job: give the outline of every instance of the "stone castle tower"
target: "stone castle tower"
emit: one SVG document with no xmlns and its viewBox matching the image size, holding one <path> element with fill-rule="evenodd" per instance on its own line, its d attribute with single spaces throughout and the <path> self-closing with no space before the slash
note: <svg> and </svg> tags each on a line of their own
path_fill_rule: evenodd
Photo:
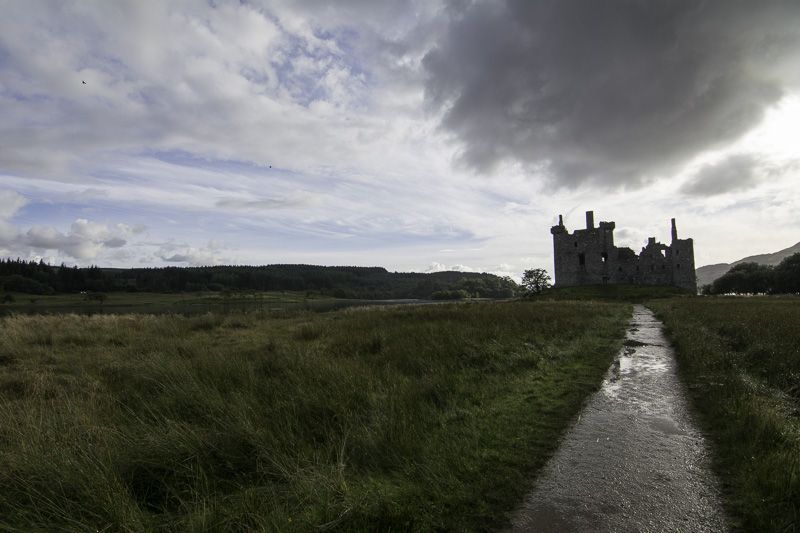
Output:
<svg viewBox="0 0 800 533">
<path fill-rule="evenodd" d="M 692 239 L 678 239 L 675 218 L 672 219 L 672 239 L 669 246 L 659 243 L 652 236 L 638 255 L 630 248 L 614 246 L 615 222 L 600 222 L 595 228 L 593 211 L 586 211 L 586 228 L 569 233 L 563 223 L 563 218 L 559 214 L 559 224 L 551 228 L 554 246 L 555 287 L 598 284 L 635 284 L 676 286 L 693 292 L 697 290 Z"/>
</svg>

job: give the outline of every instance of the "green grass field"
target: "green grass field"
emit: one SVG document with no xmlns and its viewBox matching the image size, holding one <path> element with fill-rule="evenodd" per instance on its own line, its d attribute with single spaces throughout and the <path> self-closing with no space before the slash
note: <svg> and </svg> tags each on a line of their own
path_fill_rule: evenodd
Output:
<svg viewBox="0 0 800 533">
<path fill-rule="evenodd" d="M 69 294 L 35 295 L 16 293 L 11 293 L 13 301 L 0 303 L 0 316 L 14 314 L 78 313 L 83 314 L 125 314 L 129 313 L 144 314 L 166 314 L 170 313 L 192 315 L 214 312 L 223 313 L 250 311 L 261 311 L 295 309 L 313 309 L 326 310 L 357 303 L 358 301 L 341 300 L 297 291 L 278 291 L 268 292 L 250 291 L 244 292 L 153 293 L 137 293 L 117 292 L 103 294 L 104 301 L 93 300 L 87 294 Z"/>
<path fill-rule="evenodd" d="M 631 308 L 625 304 L 580 302 L 506 302 L 361 309 L 319 314 L 297 312 L 199 315 L 94 315 L 6 316 L 0 325 L 0 530 L 326 530 L 483 530 L 502 527 L 530 487 L 535 472 L 558 445 L 558 437 L 579 410 L 586 395 L 596 389 L 618 348 Z"/>
<path fill-rule="evenodd" d="M 684 297 L 690 297 L 694 295 L 681 288 L 666 286 L 614 284 L 594 285 L 570 287 L 550 288 L 535 296 L 534 299 L 547 301 L 578 300 L 584 301 L 589 300 L 634 302 L 639 303 L 653 299 Z"/>
<path fill-rule="evenodd" d="M 729 512 L 735 521 L 734 526 L 749 531 L 800 532 L 800 299 L 760 298 L 700 298 L 654 301 L 649 305 L 665 323 L 677 350 L 681 376 L 688 386 L 701 423 L 713 442 L 716 469 L 723 484 Z"/>
</svg>

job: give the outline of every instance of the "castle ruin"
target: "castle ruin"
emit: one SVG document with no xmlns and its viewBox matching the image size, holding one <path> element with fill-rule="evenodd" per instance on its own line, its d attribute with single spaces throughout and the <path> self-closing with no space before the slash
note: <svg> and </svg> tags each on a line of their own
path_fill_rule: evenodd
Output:
<svg viewBox="0 0 800 533">
<path fill-rule="evenodd" d="M 555 287 L 600 284 L 622 284 L 673 285 L 693 292 L 697 291 L 692 239 L 678 239 L 675 218 L 672 219 L 672 240 L 669 246 L 656 242 L 655 237 L 650 237 L 647 244 L 638 255 L 631 249 L 626 247 L 617 248 L 614 243 L 615 222 L 601 222 L 595 228 L 593 211 L 586 211 L 586 228 L 568 232 L 559 214 L 559 225 L 551 227 L 554 247 Z"/>
</svg>

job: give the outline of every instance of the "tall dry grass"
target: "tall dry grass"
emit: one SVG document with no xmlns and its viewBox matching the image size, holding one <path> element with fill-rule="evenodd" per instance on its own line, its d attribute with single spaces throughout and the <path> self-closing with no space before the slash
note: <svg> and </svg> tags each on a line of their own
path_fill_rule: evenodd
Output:
<svg viewBox="0 0 800 533">
<path fill-rule="evenodd" d="M 444 305 L 270 317 L 257 314 L 182 316 L 11 316 L 0 320 L 0 530 L 305 530 L 314 529 L 375 530 L 486 529 L 504 525 L 504 512 L 514 506 L 528 487 L 530 477 L 557 445 L 557 438 L 587 394 L 597 386 L 620 341 L 629 307 L 609 303 L 521 303 Z"/>
</svg>

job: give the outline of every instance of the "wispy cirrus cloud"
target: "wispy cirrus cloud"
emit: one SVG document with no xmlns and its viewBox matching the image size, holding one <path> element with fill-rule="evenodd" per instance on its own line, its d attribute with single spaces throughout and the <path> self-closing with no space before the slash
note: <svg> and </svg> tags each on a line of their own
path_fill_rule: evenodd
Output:
<svg viewBox="0 0 800 533">
<path fill-rule="evenodd" d="M 258 198 L 248 197 L 224 197 L 216 201 L 216 206 L 223 208 L 241 209 L 248 210 L 265 210 L 299 208 L 307 208 L 320 203 L 322 200 L 320 196 L 302 192 L 297 192 L 288 196 L 282 197 L 262 197 Z"/>
</svg>

